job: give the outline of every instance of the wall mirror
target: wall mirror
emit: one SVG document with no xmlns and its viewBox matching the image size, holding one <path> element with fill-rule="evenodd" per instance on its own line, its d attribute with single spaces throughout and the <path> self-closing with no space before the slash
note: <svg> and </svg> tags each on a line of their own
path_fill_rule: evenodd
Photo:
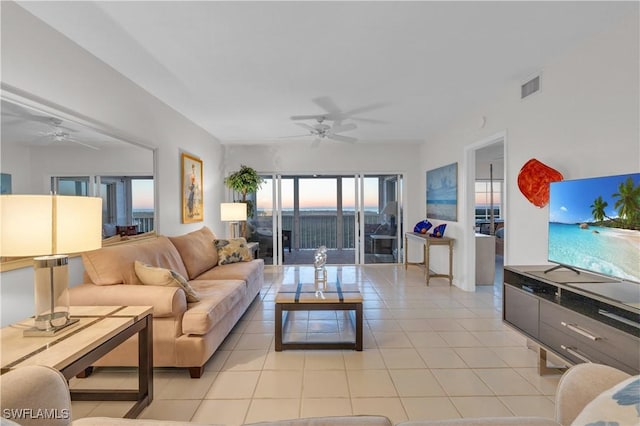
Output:
<svg viewBox="0 0 640 426">
<path fill-rule="evenodd" d="M 46 194 L 54 192 L 61 195 L 97 196 L 103 198 L 103 245 L 117 244 L 155 235 L 157 210 L 155 204 L 155 151 L 118 134 L 106 126 L 56 105 L 3 85 L 0 97 L 1 125 L 0 130 L 0 155 L 1 192 L 9 194 Z M 2 271 L 31 265 L 31 259 L 2 258 L 0 265 Z"/>
</svg>

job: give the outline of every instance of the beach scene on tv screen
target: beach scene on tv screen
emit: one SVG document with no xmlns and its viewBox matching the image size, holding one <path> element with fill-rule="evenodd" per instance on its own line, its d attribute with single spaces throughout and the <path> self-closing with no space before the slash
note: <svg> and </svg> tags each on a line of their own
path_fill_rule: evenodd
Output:
<svg viewBox="0 0 640 426">
<path fill-rule="evenodd" d="M 548 259 L 552 262 L 570 266 L 622 279 L 640 283 L 640 173 L 554 182 L 550 186 L 549 217 L 549 246 Z"/>
</svg>

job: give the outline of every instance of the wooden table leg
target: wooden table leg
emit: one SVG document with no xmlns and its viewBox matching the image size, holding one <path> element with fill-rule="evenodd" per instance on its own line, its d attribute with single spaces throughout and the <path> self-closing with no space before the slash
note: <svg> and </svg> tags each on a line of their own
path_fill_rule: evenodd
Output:
<svg viewBox="0 0 640 426">
<path fill-rule="evenodd" d="M 276 302 L 275 309 L 275 351 L 279 352 L 282 351 L 283 328 L 282 325 L 282 304 Z"/>
<path fill-rule="evenodd" d="M 357 303 L 355 309 L 356 313 L 355 318 L 356 322 L 355 327 L 356 325 L 356 345 L 355 349 L 358 351 L 363 351 L 363 303 Z"/>
<path fill-rule="evenodd" d="M 429 285 L 430 275 L 429 262 L 430 264 L 430 249 L 428 241 L 425 240 L 424 247 L 424 261 L 425 265 L 426 283 L 427 287 Z"/>
</svg>

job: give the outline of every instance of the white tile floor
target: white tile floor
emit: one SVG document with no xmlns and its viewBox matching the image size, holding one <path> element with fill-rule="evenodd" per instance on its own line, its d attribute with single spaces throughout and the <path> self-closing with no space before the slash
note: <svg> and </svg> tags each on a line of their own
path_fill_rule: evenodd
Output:
<svg viewBox="0 0 640 426">
<path fill-rule="evenodd" d="M 155 369 L 155 400 L 139 417 L 153 419 L 182 420 L 231 425 L 267 420 L 325 415 L 376 414 L 386 415 L 393 421 L 489 416 L 535 415 L 553 418 L 554 404 L 553 399 L 559 376 L 538 376 L 536 352 L 527 348 L 525 339 L 501 324 L 501 288 L 482 286 L 474 293 L 461 291 L 443 279 L 432 279 L 429 287 L 425 286 L 422 269 L 414 266 L 371 265 L 328 267 L 329 278 L 338 276 L 342 284 L 357 284 L 364 297 L 364 351 L 273 351 L 274 297 L 279 285 L 313 280 L 313 269 L 301 266 L 267 267 L 263 291 L 207 365 L 202 379 L 191 379 L 185 369 Z M 345 330 L 344 319 L 334 313 L 314 312 L 297 316 L 289 329 L 297 335 L 312 338 Z M 71 385 L 135 387 L 136 373 L 132 369 L 100 368 L 88 379 L 73 379 Z M 122 416 L 130 403 L 73 402 L 73 417 L 102 416 Z"/>
</svg>

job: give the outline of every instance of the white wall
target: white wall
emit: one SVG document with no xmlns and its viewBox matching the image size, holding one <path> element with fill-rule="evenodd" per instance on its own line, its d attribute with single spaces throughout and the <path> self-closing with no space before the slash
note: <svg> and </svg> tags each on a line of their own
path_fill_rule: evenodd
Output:
<svg viewBox="0 0 640 426">
<path fill-rule="evenodd" d="M 3 1 L 1 19 L 1 72 L 2 82 L 66 108 L 112 128 L 125 139 L 132 140 L 157 149 L 156 183 L 158 188 L 156 200 L 158 219 L 157 229 L 164 234 L 175 235 L 191 231 L 207 225 L 217 232 L 223 232 L 219 219 L 219 204 L 224 193 L 221 168 L 222 148 L 215 138 L 155 98 L 14 3 Z M 205 215 L 203 223 L 181 224 L 180 184 L 180 151 L 187 152 L 204 160 L 204 191 Z M 2 298 L 1 324 L 4 325 L 33 313 L 33 303 L 25 304 L 25 300 L 32 300 L 32 271 L 28 268 L 18 271 L 12 271 L 1 274 L 0 294 Z M 71 271 L 71 282 L 79 276 L 75 271 Z"/>
<path fill-rule="evenodd" d="M 507 84 L 503 93 L 496 97 L 495 101 L 472 113 L 462 115 L 458 121 L 427 142 L 422 151 L 422 167 L 426 170 L 457 161 L 461 171 L 465 166 L 464 148 L 499 132 L 507 131 L 507 155 L 505 162 L 507 181 L 506 195 L 507 209 L 506 246 L 505 261 L 510 264 L 545 264 L 547 257 L 547 208 L 537 208 L 524 199 L 517 186 L 517 175 L 523 164 L 532 157 L 560 171 L 568 179 L 640 171 L 640 151 L 639 42 L 638 17 L 637 13 L 617 28 L 586 41 L 577 49 L 544 66 L 540 92 L 524 100 L 519 99 L 519 86 L 523 82 L 516 78 Z M 457 240 L 454 266 L 457 285 L 468 288 L 463 255 L 468 248 L 464 246 L 462 221 L 449 223 L 448 232 Z M 486 116 L 486 127 L 479 128 L 478 123 L 481 116 Z M 449 149 L 436 149 L 445 146 Z"/>
</svg>

